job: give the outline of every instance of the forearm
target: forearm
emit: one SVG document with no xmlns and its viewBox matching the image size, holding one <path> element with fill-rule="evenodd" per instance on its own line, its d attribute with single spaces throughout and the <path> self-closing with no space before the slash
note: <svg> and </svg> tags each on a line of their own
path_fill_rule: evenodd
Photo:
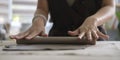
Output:
<svg viewBox="0 0 120 60">
<path fill-rule="evenodd" d="M 95 23 L 98 27 L 99 26 L 103 24 L 109 20 L 111 20 L 111 19 L 115 12 L 115 7 L 113 6 L 105 6 L 103 7 L 95 14 L 90 17 L 96 18 L 95 19 Z"/>
<path fill-rule="evenodd" d="M 34 14 L 34 16 L 39 15 L 39 14 L 44 15 L 47 19 L 48 17 L 48 12 L 45 11 L 41 9 L 37 8 Z"/>
<path fill-rule="evenodd" d="M 48 4 L 47 4 L 47 0 L 38 0 L 37 8 L 35 12 L 33 20 L 44 20 L 44 23 L 46 23 L 48 17 Z M 40 18 L 40 19 L 36 19 L 36 18 Z M 41 17 L 41 18 L 40 18 Z"/>
<path fill-rule="evenodd" d="M 35 14 L 42 14 L 46 16 L 47 18 L 48 16 L 48 5 L 47 0 L 38 0 L 37 8 Z"/>
</svg>

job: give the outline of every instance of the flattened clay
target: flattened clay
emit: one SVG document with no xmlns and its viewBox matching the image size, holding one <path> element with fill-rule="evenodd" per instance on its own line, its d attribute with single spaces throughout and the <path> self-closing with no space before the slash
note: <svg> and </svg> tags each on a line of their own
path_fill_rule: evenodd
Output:
<svg viewBox="0 0 120 60">
<path fill-rule="evenodd" d="M 34 38 L 30 40 L 23 39 L 19 40 L 16 40 L 16 43 L 19 44 L 73 44 L 86 45 L 95 45 L 96 43 L 96 41 L 94 40 L 91 41 L 82 39 L 81 41 L 78 37 L 37 37 L 35 38 Z"/>
</svg>

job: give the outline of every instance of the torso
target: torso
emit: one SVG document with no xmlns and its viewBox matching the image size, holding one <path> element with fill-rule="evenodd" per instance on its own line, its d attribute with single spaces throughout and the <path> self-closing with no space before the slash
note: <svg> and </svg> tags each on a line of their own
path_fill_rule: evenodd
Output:
<svg viewBox="0 0 120 60">
<path fill-rule="evenodd" d="M 70 5 L 68 6 L 72 6 L 74 4 L 75 0 L 67 0 L 67 3 Z"/>
<path fill-rule="evenodd" d="M 101 7 L 102 0 L 48 0 L 48 3 L 51 16 L 51 21 L 54 23 L 52 29 L 51 29 L 49 34 L 51 35 L 49 36 L 69 36 L 67 32 L 68 30 L 72 30 L 71 31 L 76 29 L 81 26 L 81 25 L 87 17 L 92 15 L 96 13 Z M 101 29 L 103 28 L 98 29 L 101 31 L 102 31 Z"/>
</svg>

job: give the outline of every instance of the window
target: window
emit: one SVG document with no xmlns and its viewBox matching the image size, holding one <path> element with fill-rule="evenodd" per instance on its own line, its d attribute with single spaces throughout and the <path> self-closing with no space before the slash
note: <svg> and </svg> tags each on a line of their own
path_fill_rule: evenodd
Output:
<svg viewBox="0 0 120 60">
<path fill-rule="evenodd" d="M 13 0 L 13 8 L 12 6 L 13 12 L 13 21 L 15 17 L 18 17 L 20 21 L 20 22 L 25 23 L 31 23 L 31 19 L 33 18 L 34 12 L 36 8 L 37 2 L 37 0 Z"/>
<path fill-rule="evenodd" d="M 8 17 L 9 5 L 8 0 L 0 0 L 0 24 L 3 24 L 7 19 L 8 21 Z"/>
</svg>

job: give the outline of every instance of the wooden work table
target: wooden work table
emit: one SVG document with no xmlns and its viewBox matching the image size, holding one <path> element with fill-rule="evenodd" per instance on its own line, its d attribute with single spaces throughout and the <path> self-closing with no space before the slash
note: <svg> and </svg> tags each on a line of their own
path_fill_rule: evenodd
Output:
<svg viewBox="0 0 120 60">
<path fill-rule="evenodd" d="M 67 45 L 67 47 L 78 47 L 78 46 L 83 48 L 72 50 L 57 50 L 53 51 L 55 50 L 41 51 L 2 51 L 2 48 L 6 45 L 16 45 L 15 41 L 13 40 L 10 41 L 4 41 L 1 43 L 0 44 L 0 60 L 94 60 L 92 59 L 97 60 L 120 60 L 120 41 L 97 41 L 96 45 L 77 45 L 75 46 L 71 45 Z M 57 48 L 59 48 L 59 46 L 57 45 L 53 45 Z M 64 45 L 60 45 L 64 47 L 66 46 Z"/>
</svg>

